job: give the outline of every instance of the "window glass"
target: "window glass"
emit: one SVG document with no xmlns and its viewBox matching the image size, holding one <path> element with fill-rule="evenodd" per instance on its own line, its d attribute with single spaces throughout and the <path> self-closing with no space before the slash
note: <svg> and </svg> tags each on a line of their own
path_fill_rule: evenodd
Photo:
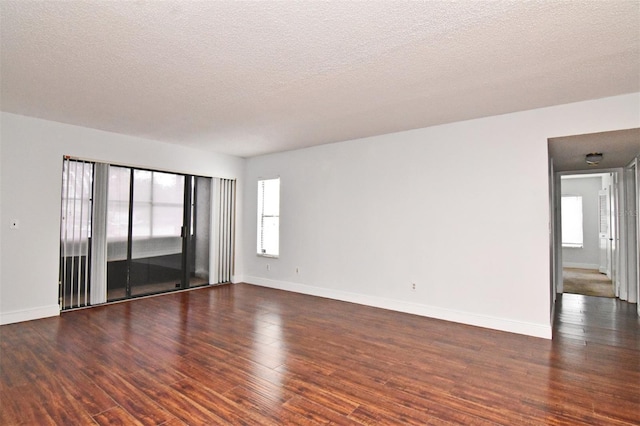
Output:
<svg viewBox="0 0 640 426">
<path fill-rule="evenodd" d="M 130 169 L 122 167 L 110 166 L 109 171 L 108 196 L 107 221 L 107 242 L 118 241 L 126 241 L 128 237 L 129 205 L 130 177 Z M 121 258 L 126 258 L 126 246 L 122 245 L 121 253 L 116 257 Z"/>
<path fill-rule="evenodd" d="M 258 199 L 257 252 L 259 255 L 270 256 L 279 256 L 279 217 L 280 195 L 280 178 L 275 179 L 261 180 L 258 181 Z"/>
<path fill-rule="evenodd" d="M 568 247 L 583 248 L 583 221 L 582 200 L 582 196 L 562 196 L 561 204 L 562 226 L 562 243 L 563 247 Z"/>
</svg>

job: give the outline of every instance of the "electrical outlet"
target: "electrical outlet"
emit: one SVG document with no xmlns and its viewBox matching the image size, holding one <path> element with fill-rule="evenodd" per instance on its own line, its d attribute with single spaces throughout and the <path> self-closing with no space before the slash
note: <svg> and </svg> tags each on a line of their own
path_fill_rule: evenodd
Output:
<svg viewBox="0 0 640 426">
<path fill-rule="evenodd" d="M 295 270 L 296 274 L 299 274 L 299 269 L 297 266 Z"/>
<path fill-rule="evenodd" d="M 415 291 L 416 289 L 416 284 L 414 283 L 412 283 L 411 286 L 412 291 Z"/>
<path fill-rule="evenodd" d="M 267 271 L 270 271 L 270 264 L 266 264 L 266 267 Z"/>
</svg>

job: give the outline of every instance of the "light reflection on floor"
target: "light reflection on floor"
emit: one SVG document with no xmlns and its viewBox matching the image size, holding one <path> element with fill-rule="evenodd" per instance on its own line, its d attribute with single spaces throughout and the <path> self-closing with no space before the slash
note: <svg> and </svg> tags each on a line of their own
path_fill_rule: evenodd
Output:
<svg viewBox="0 0 640 426">
<path fill-rule="evenodd" d="M 265 337 L 253 339 L 253 351 L 252 360 L 256 363 L 252 373 L 274 385 L 270 387 L 270 397 L 275 401 L 280 401 L 283 397 L 282 392 L 283 386 L 281 374 L 272 374 L 272 370 L 284 364 L 287 359 L 287 349 L 282 327 L 283 322 L 277 307 L 270 303 L 266 302 L 260 306 L 260 313 L 256 314 L 254 318 L 254 331 L 257 335 Z M 258 365 L 269 367 L 269 370 L 258 368 Z"/>
</svg>

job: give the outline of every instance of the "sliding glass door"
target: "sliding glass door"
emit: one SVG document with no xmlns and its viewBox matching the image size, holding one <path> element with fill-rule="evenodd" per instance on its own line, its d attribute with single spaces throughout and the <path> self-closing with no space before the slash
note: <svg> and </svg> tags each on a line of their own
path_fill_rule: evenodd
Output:
<svg viewBox="0 0 640 426">
<path fill-rule="evenodd" d="M 108 274 L 107 279 L 108 301 L 209 284 L 208 268 L 209 224 L 204 221 L 210 218 L 210 195 L 205 192 L 210 189 L 211 179 L 156 171 L 111 166 L 110 187 L 118 188 L 109 196 L 108 227 L 113 226 L 113 232 L 107 231 L 111 256 L 108 260 Z"/>
<path fill-rule="evenodd" d="M 152 294 L 230 281 L 232 272 L 235 205 L 235 181 L 83 161 L 64 157 L 61 228 L 60 296 L 63 310 Z M 211 240 L 218 241 L 212 246 Z"/>
<path fill-rule="evenodd" d="M 136 296 L 182 288 L 182 234 L 184 215 L 184 188 L 185 177 L 181 175 L 143 170 L 133 170 L 131 225 L 129 275 L 130 296 Z"/>
</svg>

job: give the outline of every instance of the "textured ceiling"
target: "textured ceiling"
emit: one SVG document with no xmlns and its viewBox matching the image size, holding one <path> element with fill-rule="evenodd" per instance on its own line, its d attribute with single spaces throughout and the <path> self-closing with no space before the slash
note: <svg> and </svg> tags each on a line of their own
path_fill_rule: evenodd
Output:
<svg viewBox="0 0 640 426">
<path fill-rule="evenodd" d="M 640 156 L 640 129 L 631 129 L 572 136 L 553 138 L 549 139 L 549 154 L 554 160 L 554 171 L 558 172 L 575 171 L 585 171 L 625 167 L 637 156 Z M 603 153 L 603 160 L 596 166 L 587 166 L 585 156 L 590 153 Z"/>
<path fill-rule="evenodd" d="M 468 119 L 640 91 L 640 1 L 496 1 L 488 2 L 302 1 L 256 2 L 196 1 L 0 1 L 0 108 L 4 111 L 247 157 L 261 154 Z"/>
</svg>

